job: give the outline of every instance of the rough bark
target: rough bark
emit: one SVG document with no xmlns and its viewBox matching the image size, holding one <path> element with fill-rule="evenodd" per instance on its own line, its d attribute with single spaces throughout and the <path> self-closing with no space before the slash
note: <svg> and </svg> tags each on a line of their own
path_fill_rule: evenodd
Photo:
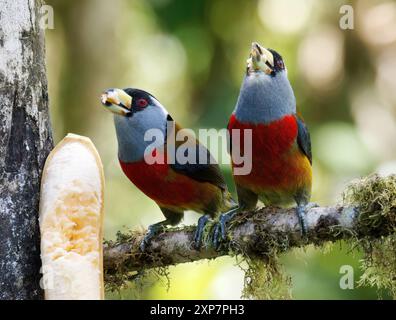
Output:
<svg viewBox="0 0 396 320">
<path fill-rule="evenodd" d="M 47 83 L 45 65 L 44 31 L 39 26 L 39 9 L 42 3 L 37 0 L 2 0 L 0 8 L 0 160 L 0 299 L 39 299 L 44 297 L 39 285 L 40 275 L 40 242 L 38 220 L 39 193 L 41 172 L 45 159 L 53 146 L 48 109 Z"/>
<path fill-rule="evenodd" d="M 192 247 L 195 228 L 188 227 L 181 229 L 167 230 L 154 238 L 144 254 L 139 251 L 139 244 L 142 239 L 141 235 L 123 236 L 115 242 L 109 242 L 106 246 L 104 252 L 104 266 L 107 276 L 122 275 L 132 271 L 156 267 L 161 267 L 204 259 L 211 259 L 225 255 L 242 253 L 250 257 L 258 256 L 264 258 L 272 253 L 275 247 L 278 252 L 309 244 L 320 244 L 327 241 L 333 241 L 355 237 L 356 239 L 369 236 L 375 238 L 389 234 L 393 229 L 385 226 L 391 226 L 391 220 L 395 218 L 393 214 L 380 217 L 383 221 L 376 222 L 377 227 L 366 228 L 362 226 L 361 221 L 362 216 L 358 209 L 350 207 L 333 206 L 311 208 L 307 213 L 307 220 L 308 232 L 306 236 L 302 236 L 295 209 L 265 208 L 255 212 L 244 213 L 238 216 L 231 222 L 228 234 L 230 239 L 223 243 L 219 251 L 214 250 L 211 246 L 207 246 L 198 251 Z"/>
</svg>

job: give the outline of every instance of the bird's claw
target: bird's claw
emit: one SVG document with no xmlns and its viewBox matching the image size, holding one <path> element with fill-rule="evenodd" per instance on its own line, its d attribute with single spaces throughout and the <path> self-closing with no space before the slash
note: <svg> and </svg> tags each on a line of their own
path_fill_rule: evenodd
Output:
<svg viewBox="0 0 396 320">
<path fill-rule="evenodd" d="M 149 231 L 144 237 L 139 246 L 139 247 L 141 251 L 141 252 L 145 252 L 146 250 L 146 248 L 150 241 L 153 236 L 149 234 Z"/>
<path fill-rule="evenodd" d="M 317 203 L 311 202 L 305 205 L 298 205 L 296 210 L 297 214 L 297 215 L 301 229 L 301 233 L 304 238 L 307 234 L 308 228 L 306 218 L 306 214 L 310 209 L 315 208 L 320 206 Z"/>
<path fill-rule="evenodd" d="M 147 242 L 146 235 L 143 240 L 141 242 L 139 246 L 141 252 L 145 252 L 146 251 L 146 247 L 148 244 L 148 240 Z"/>
<path fill-rule="evenodd" d="M 199 218 L 196 230 L 194 236 L 194 246 L 196 250 L 199 250 L 201 246 L 202 239 L 203 233 L 204 228 L 208 221 L 209 220 L 209 216 L 208 215 L 204 215 Z"/>
<path fill-rule="evenodd" d="M 300 226 L 301 230 L 301 234 L 305 237 L 307 234 L 308 226 L 307 228 L 306 213 L 311 209 L 317 207 L 319 207 L 319 205 L 315 203 L 309 203 L 305 205 L 298 205 L 296 209 L 296 212 Z"/>
<path fill-rule="evenodd" d="M 147 245 L 149 245 L 150 242 L 153 237 L 164 227 L 161 222 L 160 224 L 155 224 L 148 227 L 148 230 L 140 244 L 139 247 L 141 251 L 141 252 L 145 252 Z"/>
<path fill-rule="evenodd" d="M 227 225 L 228 223 L 236 213 L 237 209 L 233 209 L 228 212 L 221 215 L 220 214 L 219 220 L 215 225 L 213 234 L 213 238 L 212 242 L 213 246 L 216 250 L 218 250 L 221 242 L 226 240 L 227 238 Z"/>
</svg>

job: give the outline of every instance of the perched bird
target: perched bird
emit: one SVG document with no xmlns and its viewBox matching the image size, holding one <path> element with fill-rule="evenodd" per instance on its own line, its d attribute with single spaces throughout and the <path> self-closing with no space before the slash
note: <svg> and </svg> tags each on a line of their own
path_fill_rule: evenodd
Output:
<svg viewBox="0 0 396 320">
<path fill-rule="evenodd" d="M 251 157 L 244 161 L 251 161 L 252 168 L 250 173 L 246 175 L 233 175 L 238 194 L 239 210 L 253 210 L 256 206 L 259 199 L 267 206 L 283 206 L 293 203 L 297 204 L 296 212 L 301 226 L 302 234 L 306 233 L 305 211 L 311 195 L 312 171 L 312 162 L 311 145 L 309 132 L 303 121 L 296 112 L 296 100 L 288 78 L 285 64 L 281 56 L 274 50 L 264 48 L 257 43 L 252 43 L 250 58 L 247 61 L 246 73 L 240 91 L 236 106 L 229 120 L 228 129 L 232 138 L 233 129 L 240 130 L 241 152 L 247 147 L 243 145 L 244 129 L 252 129 Z M 223 239 L 225 236 L 225 225 L 232 215 L 228 214 L 220 217 L 220 224 L 217 228 L 217 234 L 221 232 Z M 232 160 L 234 169 L 237 165 Z"/>
<path fill-rule="evenodd" d="M 157 203 L 166 219 L 150 226 L 141 246 L 143 252 L 151 238 L 166 225 L 176 225 L 182 220 L 185 210 L 192 210 L 204 215 L 199 219 L 195 237 L 195 244 L 198 249 L 202 236 L 202 230 L 209 218 L 214 218 L 219 214 L 228 210 L 236 205 L 228 191 L 227 186 L 218 165 L 204 146 L 193 137 L 187 147 L 181 142 L 168 140 L 172 133 L 177 134 L 182 128 L 175 123 L 165 108 L 158 100 L 149 93 L 138 89 L 128 88 L 123 90 L 119 89 L 109 89 L 101 97 L 102 104 L 110 111 L 114 113 L 114 120 L 118 143 L 118 155 L 121 168 L 130 181 L 137 186 L 140 190 Z M 152 128 L 163 135 L 163 140 L 157 141 L 157 146 L 152 149 L 152 141 L 146 141 L 145 136 Z M 183 144 L 183 154 L 190 152 L 195 155 L 193 161 L 179 161 L 177 154 Z M 156 157 L 164 160 L 151 163 L 146 160 L 148 154 Z M 168 148 L 173 144 L 174 148 Z"/>
</svg>

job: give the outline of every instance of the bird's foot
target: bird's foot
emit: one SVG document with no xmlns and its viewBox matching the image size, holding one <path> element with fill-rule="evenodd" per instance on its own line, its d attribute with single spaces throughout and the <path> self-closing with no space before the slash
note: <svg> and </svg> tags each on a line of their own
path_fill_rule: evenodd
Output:
<svg viewBox="0 0 396 320">
<path fill-rule="evenodd" d="M 208 215 L 204 215 L 199 218 L 196 230 L 194 236 L 194 245 L 195 249 L 199 250 L 200 249 L 202 240 L 203 232 L 205 226 L 209 220 L 210 216 Z"/>
<path fill-rule="evenodd" d="M 296 209 L 296 212 L 300 226 L 301 230 L 301 234 L 305 237 L 307 234 L 307 228 L 306 213 L 311 209 L 319 206 L 318 204 L 314 203 L 307 203 L 309 204 L 302 205 L 298 205 Z"/>
<path fill-rule="evenodd" d="M 152 238 L 162 230 L 166 227 L 165 226 L 162 222 L 148 226 L 148 230 L 140 244 L 140 250 L 143 252 L 145 252 L 147 246 L 150 242 Z"/>
<path fill-rule="evenodd" d="M 228 222 L 232 219 L 239 209 L 239 207 L 236 207 L 225 213 L 221 215 L 220 214 L 219 220 L 216 224 L 214 229 L 212 242 L 213 246 L 216 250 L 219 248 L 221 242 L 226 240 L 227 236 L 227 226 Z"/>
</svg>

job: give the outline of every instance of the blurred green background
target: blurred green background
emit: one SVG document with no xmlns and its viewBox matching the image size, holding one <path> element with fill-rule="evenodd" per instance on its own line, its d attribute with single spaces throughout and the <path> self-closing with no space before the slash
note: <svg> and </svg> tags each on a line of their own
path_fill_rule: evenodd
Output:
<svg viewBox="0 0 396 320">
<path fill-rule="evenodd" d="M 380 1 L 270 0 L 266 1 L 224 0 L 188 1 L 178 0 L 84 0 L 78 1 L 52 0 L 46 2 L 54 8 L 54 29 L 46 31 L 46 41 L 52 123 L 56 143 L 68 132 L 89 136 L 98 148 L 105 168 L 106 190 L 105 236 L 109 239 L 122 227 L 142 228 L 163 218 L 157 206 L 134 187 L 121 172 L 117 158 L 116 138 L 111 114 L 100 106 L 99 97 L 103 89 L 111 87 L 138 87 L 151 92 L 164 104 L 176 120 L 184 126 L 194 128 L 224 128 L 236 102 L 251 42 L 256 41 L 267 47 L 273 48 L 283 55 L 300 110 L 311 131 L 314 157 L 314 172 L 313 201 L 325 205 L 339 201 L 341 193 L 348 181 L 375 171 L 385 174 L 396 171 L 396 2 Z M 358 299 L 377 298 L 376 290 L 369 288 L 339 289 L 340 267 L 347 264 L 354 267 L 356 281 L 361 273 L 359 266 L 360 252 L 349 252 L 346 245 L 336 244 L 330 252 L 318 249 L 296 250 L 282 257 L 287 272 L 292 275 L 294 299 Z M 244 274 L 230 257 L 208 262 L 204 261 L 170 268 L 171 287 L 167 290 L 165 279 L 159 279 L 143 290 L 141 298 L 178 299 L 240 298 Z M 350 3 L 354 10 L 354 30 L 343 30 L 339 27 L 340 7 Z M 107 297 L 128 299 L 134 297 L 129 289 Z M 198 216 L 191 212 L 184 220 L 184 224 L 195 224 Z M 230 188 L 234 191 L 229 166 L 223 166 Z"/>
</svg>

